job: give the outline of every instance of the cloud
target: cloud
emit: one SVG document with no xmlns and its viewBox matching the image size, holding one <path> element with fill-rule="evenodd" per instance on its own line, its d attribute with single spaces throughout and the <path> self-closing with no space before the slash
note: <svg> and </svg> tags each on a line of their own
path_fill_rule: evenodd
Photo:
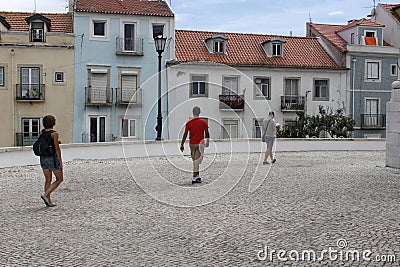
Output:
<svg viewBox="0 0 400 267">
<path fill-rule="evenodd" d="M 334 11 L 329 13 L 328 12 L 328 16 L 333 16 L 344 15 L 344 12 L 342 11 Z"/>
</svg>

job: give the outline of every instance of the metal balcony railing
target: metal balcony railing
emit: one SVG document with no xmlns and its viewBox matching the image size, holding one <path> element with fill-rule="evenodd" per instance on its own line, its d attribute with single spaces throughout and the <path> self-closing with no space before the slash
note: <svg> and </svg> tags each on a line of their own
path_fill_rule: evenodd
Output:
<svg viewBox="0 0 400 267">
<path fill-rule="evenodd" d="M 305 98 L 304 96 L 290 95 L 283 95 L 285 96 L 281 96 L 281 110 L 284 111 L 304 111 L 305 107 Z"/>
<path fill-rule="evenodd" d="M 29 146 L 34 144 L 34 143 L 38 138 L 40 133 L 38 132 L 31 132 L 27 133 L 16 133 L 16 145 L 19 146 Z"/>
<path fill-rule="evenodd" d="M 361 128 L 364 129 L 381 129 L 386 128 L 386 115 L 384 114 L 361 114 Z"/>
<path fill-rule="evenodd" d="M 95 134 L 89 134 L 83 133 L 82 136 L 82 143 L 102 142 L 112 142 L 116 141 L 116 136 L 115 136 L 112 134 L 101 134 L 103 133 Z"/>
<path fill-rule="evenodd" d="M 130 104 L 141 105 L 142 103 L 142 89 L 136 88 L 116 88 L 116 104 L 121 105 L 126 105 Z"/>
<path fill-rule="evenodd" d="M 45 89 L 45 85 L 43 84 L 16 84 L 16 92 L 17 90 L 16 99 L 18 101 L 44 101 L 45 99 L 45 95 L 44 93 Z"/>
<path fill-rule="evenodd" d="M 244 110 L 245 101 L 244 96 L 245 95 L 230 94 L 232 95 L 219 95 L 219 99 L 220 103 L 219 108 L 221 110 L 235 110 L 240 111 Z"/>
<path fill-rule="evenodd" d="M 117 37 L 116 40 L 116 54 L 123 55 L 143 55 L 143 39 L 141 38 L 125 38 Z"/>
<path fill-rule="evenodd" d="M 89 87 L 85 87 L 85 100 L 86 98 L 85 104 L 88 105 L 111 105 L 112 103 L 112 89 L 110 88 L 103 88 Z"/>
</svg>

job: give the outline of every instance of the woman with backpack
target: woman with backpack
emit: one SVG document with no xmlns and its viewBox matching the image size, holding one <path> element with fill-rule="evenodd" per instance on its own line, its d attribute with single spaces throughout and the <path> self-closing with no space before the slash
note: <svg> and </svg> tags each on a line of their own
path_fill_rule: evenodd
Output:
<svg viewBox="0 0 400 267">
<path fill-rule="evenodd" d="M 44 194 L 40 195 L 47 207 L 52 207 L 56 206 L 51 200 L 50 196 L 53 191 L 62 183 L 63 179 L 63 166 L 61 154 L 61 150 L 59 144 L 59 136 L 58 132 L 54 131 L 53 128 L 56 123 L 55 117 L 51 115 L 48 115 L 43 118 L 43 126 L 44 128 L 41 133 L 41 137 L 47 144 L 46 151 L 40 154 L 40 164 L 44 174 L 45 178 Z M 52 184 L 52 173 L 54 173 L 56 179 Z"/>
</svg>

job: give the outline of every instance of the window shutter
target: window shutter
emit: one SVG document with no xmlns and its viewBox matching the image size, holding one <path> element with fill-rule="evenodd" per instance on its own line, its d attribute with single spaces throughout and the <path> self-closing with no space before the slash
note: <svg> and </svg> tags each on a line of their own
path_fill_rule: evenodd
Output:
<svg viewBox="0 0 400 267">
<path fill-rule="evenodd" d="M 107 74 L 99 73 L 92 73 L 91 76 L 91 84 L 90 97 L 91 103 L 105 103 L 107 98 L 106 92 L 107 86 Z"/>
<path fill-rule="evenodd" d="M 122 94 L 122 99 L 120 99 L 124 102 L 129 102 L 131 101 L 136 102 L 137 98 L 136 92 L 137 88 L 137 76 L 135 75 L 123 75 L 121 76 Z M 135 97 L 134 98 L 134 99 L 131 98 Z"/>
</svg>

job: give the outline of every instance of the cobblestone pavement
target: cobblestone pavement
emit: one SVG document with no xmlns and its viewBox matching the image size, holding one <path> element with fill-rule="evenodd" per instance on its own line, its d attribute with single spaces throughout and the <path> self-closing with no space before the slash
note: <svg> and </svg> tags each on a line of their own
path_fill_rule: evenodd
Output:
<svg viewBox="0 0 400 267">
<path fill-rule="evenodd" d="M 277 164 L 261 166 L 258 172 L 270 172 L 262 184 L 255 192 L 249 192 L 249 186 L 259 159 L 259 154 L 217 155 L 202 174 L 205 183 L 198 185 L 190 185 L 190 174 L 178 169 L 173 165 L 191 166 L 187 157 L 117 160 L 95 161 L 74 161 L 65 164 L 65 181 L 52 197 L 59 205 L 54 208 L 46 208 L 40 198 L 44 179 L 39 166 L 0 169 L 1 202 L 0 237 L 0 266 L 323 266 L 400 266 L 400 171 L 384 167 L 384 152 L 299 152 L 295 153 L 277 153 Z M 177 207 L 163 203 L 145 193 L 132 178 L 127 165 L 137 177 L 152 179 L 151 162 L 160 173 L 172 183 L 188 188 L 209 186 L 223 172 L 233 179 L 241 172 L 237 170 L 248 157 L 249 162 L 240 181 L 228 194 L 209 204 L 190 208 Z M 300 260 L 304 250 L 313 250 L 319 258 L 322 251 L 331 249 L 331 258 L 325 253 L 322 261 L 307 260 L 303 261 L 289 260 L 289 256 L 295 259 L 297 250 Z M 154 185 L 155 194 L 173 193 L 174 187 Z M 360 252 L 360 261 L 347 261 L 345 256 L 351 250 Z M 286 250 L 287 254 L 280 254 L 289 261 L 279 260 L 272 250 Z M 378 255 L 382 257 L 392 263 L 376 261 Z M 372 260 L 362 260 L 363 251 Z M 263 261 L 265 246 L 268 250 L 267 258 Z M 230 162 L 239 167 L 226 168 Z M 273 262 L 269 258 L 270 252 L 273 256 Z"/>
</svg>

